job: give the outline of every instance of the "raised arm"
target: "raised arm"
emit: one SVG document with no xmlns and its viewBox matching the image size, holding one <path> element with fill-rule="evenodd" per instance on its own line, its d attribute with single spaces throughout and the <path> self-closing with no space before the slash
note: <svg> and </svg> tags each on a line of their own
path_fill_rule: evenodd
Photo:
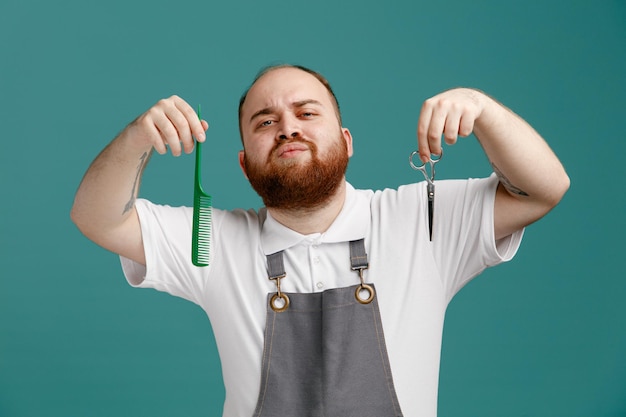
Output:
<svg viewBox="0 0 626 417">
<path fill-rule="evenodd" d="M 437 154 L 441 153 L 441 139 L 442 135 L 447 144 L 454 144 L 459 136 L 465 137 L 474 132 L 491 163 L 500 181 L 496 195 L 494 227 L 496 240 L 507 236 L 539 219 L 551 210 L 560 200 L 569 187 L 569 178 L 557 157 L 538 133 L 520 117 L 504 106 L 480 91 L 472 89 L 460 88 L 447 91 L 429 99 L 423 104 L 418 125 L 418 142 L 420 157 L 424 160 L 430 153 Z"/>
<path fill-rule="evenodd" d="M 165 155 L 168 146 L 173 156 L 179 156 L 183 151 L 187 153 L 193 151 L 194 143 L 193 135 L 200 141 L 204 141 L 208 123 L 199 120 L 192 107 L 179 97 L 173 96 L 169 98 L 161 100 L 131 123 L 97 156 L 88 169 L 77 191 L 71 213 L 71 218 L 84 235 L 102 247 L 140 263 L 145 264 L 145 257 L 140 226 L 134 203 L 137 196 L 142 174 L 153 150 Z"/>
</svg>

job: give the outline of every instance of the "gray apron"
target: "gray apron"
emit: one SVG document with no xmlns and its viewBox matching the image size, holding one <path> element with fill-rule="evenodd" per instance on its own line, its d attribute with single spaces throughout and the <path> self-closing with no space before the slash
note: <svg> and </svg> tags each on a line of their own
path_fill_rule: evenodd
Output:
<svg viewBox="0 0 626 417">
<path fill-rule="evenodd" d="M 280 292 L 280 280 L 286 277 L 282 251 L 267 257 L 269 278 L 276 281 L 277 292 L 268 296 L 268 303 L 260 391 L 254 417 L 401 417 L 402 413 L 396 395 L 385 343 L 376 294 L 374 286 L 363 282 L 363 272 L 368 266 L 363 240 L 350 242 L 351 269 L 359 272 L 361 283 L 350 287 L 309 294 Z"/>
</svg>

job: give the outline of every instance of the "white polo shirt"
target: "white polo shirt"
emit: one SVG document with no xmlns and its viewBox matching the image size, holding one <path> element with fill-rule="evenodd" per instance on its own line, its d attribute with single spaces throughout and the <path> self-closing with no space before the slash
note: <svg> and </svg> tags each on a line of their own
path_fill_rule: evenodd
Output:
<svg viewBox="0 0 626 417">
<path fill-rule="evenodd" d="M 147 268 L 122 257 L 123 270 L 130 284 L 138 287 L 153 288 L 190 300 L 203 308 L 210 319 L 220 356 L 226 393 L 224 416 L 251 416 L 259 393 L 267 294 L 275 292 L 275 284 L 267 278 L 266 255 L 283 250 L 287 277 L 280 282 L 284 292 L 315 292 L 354 285 L 359 282 L 358 273 L 351 270 L 348 241 L 364 238 L 370 264 L 364 279 L 376 286 L 384 332 L 397 395 L 405 416 L 435 417 L 442 333 L 446 307 L 458 290 L 487 267 L 511 259 L 519 246 L 523 230 L 494 243 L 493 210 L 497 177 L 482 179 L 437 181 L 436 187 L 433 241 L 429 240 L 425 182 L 380 191 L 356 190 L 348 183 L 345 204 L 336 220 L 325 233 L 302 235 L 281 225 L 265 209 L 224 211 L 213 208 L 210 265 L 202 269 L 191 264 L 191 208 L 155 205 L 145 200 L 138 200 L 136 204 L 141 224 Z"/>
</svg>

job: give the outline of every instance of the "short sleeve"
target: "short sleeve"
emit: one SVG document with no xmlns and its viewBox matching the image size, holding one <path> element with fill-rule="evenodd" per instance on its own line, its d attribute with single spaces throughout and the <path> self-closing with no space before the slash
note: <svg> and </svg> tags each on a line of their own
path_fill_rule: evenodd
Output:
<svg viewBox="0 0 626 417">
<path fill-rule="evenodd" d="M 157 289 L 199 304 L 206 279 L 210 267 L 200 268 L 193 265 L 191 261 L 191 247 L 192 209 L 188 207 L 175 207 L 154 204 L 144 199 L 137 199 L 136 206 L 140 222 L 146 262 L 144 266 L 124 257 L 120 257 L 122 267 L 126 278 L 130 285 L 136 287 Z"/>
<path fill-rule="evenodd" d="M 435 237 L 433 244 L 433 255 L 440 271 L 448 298 L 451 299 L 467 282 L 487 268 L 511 260 L 519 248 L 524 230 L 520 230 L 507 237 L 496 241 L 494 237 L 494 211 L 495 197 L 498 181 L 494 174 L 488 178 L 478 179 L 441 181 L 437 183 L 435 203 Z"/>
</svg>

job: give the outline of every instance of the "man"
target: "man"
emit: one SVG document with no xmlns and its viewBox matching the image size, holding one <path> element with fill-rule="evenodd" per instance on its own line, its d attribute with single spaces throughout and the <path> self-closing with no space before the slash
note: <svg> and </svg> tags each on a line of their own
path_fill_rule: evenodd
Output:
<svg viewBox="0 0 626 417">
<path fill-rule="evenodd" d="M 476 89 L 452 89 L 427 100 L 422 107 L 417 132 L 420 158 L 424 161 L 442 152 L 441 137 L 450 145 L 474 131 L 497 174 L 481 180 L 437 181 L 432 241 L 429 232 L 425 182 L 383 191 L 354 190 L 343 176 L 354 146 L 350 131 L 342 126 L 338 103 L 327 81 L 319 74 L 303 67 L 277 66 L 263 71 L 240 101 L 239 122 L 244 149 L 239 156 L 241 168 L 267 207 L 254 211 L 213 209 L 210 266 L 201 269 L 191 264 L 191 208 L 162 206 L 136 199 L 139 181 L 152 149 L 163 155 L 168 147 L 174 156 L 193 151 L 194 137 L 204 143 L 208 123 L 199 120 L 192 107 L 177 96 L 162 100 L 134 121 L 94 160 L 80 185 L 72 211 L 72 218 L 86 236 L 120 256 L 130 285 L 160 289 L 195 302 L 206 311 L 211 321 L 221 358 L 226 392 L 224 416 L 435 416 L 442 327 L 446 306 L 457 291 L 485 268 L 510 259 L 517 250 L 524 227 L 542 217 L 560 201 L 570 182 L 561 164 L 542 138 L 517 115 Z"/>
</svg>

